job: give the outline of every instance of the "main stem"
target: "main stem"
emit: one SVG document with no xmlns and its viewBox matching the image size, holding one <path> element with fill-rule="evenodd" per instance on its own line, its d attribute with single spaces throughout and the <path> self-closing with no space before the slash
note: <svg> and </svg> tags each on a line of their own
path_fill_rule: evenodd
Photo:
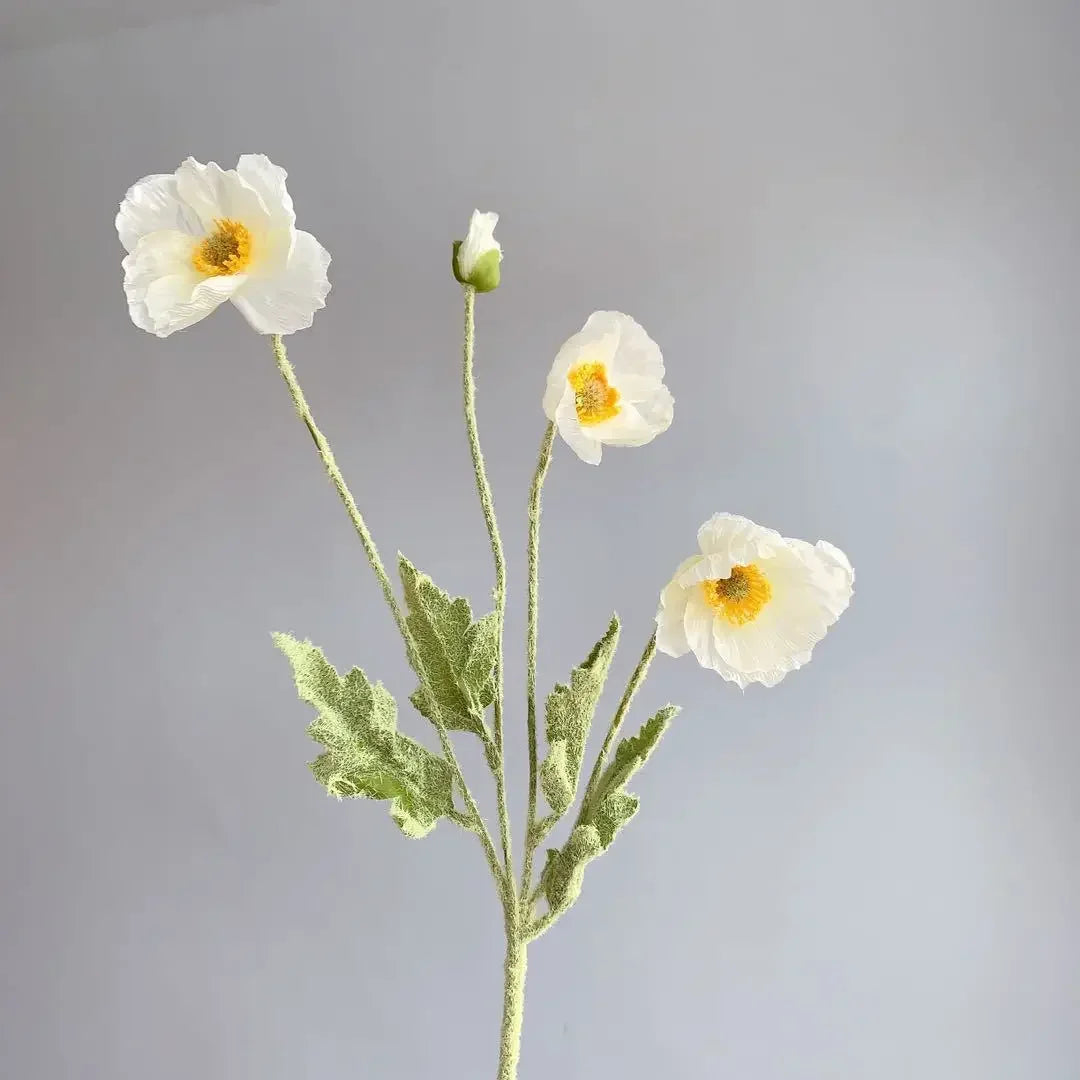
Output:
<svg viewBox="0 0 1080 1080">
<path fill-rule="evenodd" d="M 521 885 L 521 896 L 526 907 L 525 918 L 531 917 L 530 893 L 534 854 L 536 843 L 534 836 L 537 805 L 538 755 L 536 721 L 536 684 L 539 584 L 539 539 L 542 489 L 550 463 L 555 432 L 555 424 L 549 422 L 542 441 L 537 467 L 531 484 L 528 511 L 528 611 L 527 634 L 527 723 L 529 766 L 528 799 L 524 855 Z"/>
<path fill-rule="evenodd" d="M 475 336 L 475 289 L 469 285 L 464 285 L 464 298 L 463 397 L 467 432 L 478 492 L 492 550 L 495 570 L 494 600 L 498 627 L 498 644 L 495 666 L 496 692 L 494 704 L 494 737 L 496 785 L 499 822 L 504 869 L 513 892 L 513 869 L 509 812 L 507 800 L 504 752 L 503 705 L 503 631 L 506 601 L 506 575 L 505 558 L 496 520 L 493 499 L 479 440 L 475 400 L 474 358 Z"/>
<path fill-rule="evenodd" d="M 527 963 L 526 940 L 520 931 L 520 919 L 514 914 L 512 923 L 508 912 L 507 923 L 507 940 L 504 964 L 504 996 L 499 1055 L 498 1080 L 516 1080 L 520 1049 L 524 1009 L 524 995 Z"/>
<path fill-rule="evenodd" d="M 297 412 L 309 431 L 329 476 L 338 493 L 364 549 L 405 645 L 409 660 L 417 674 L 423 676 L 423 667 L 415 644 L 372 536 L 336 462 L 328 441 L 318 427 L 288 357 L 282 336 L 273 335 L 272 346 L 278 368 L 288 388 Z M 478 807 L 467 785 L 447 730 L 441 719 L 433 719 L 444 753 L 468 807 L 474 828 L 481 841 L 492 872 L 502 889 L 504 876 L 512 890 L 514 875 L 507 869 L 501 869 L 491 840 Z"/>
</svg>

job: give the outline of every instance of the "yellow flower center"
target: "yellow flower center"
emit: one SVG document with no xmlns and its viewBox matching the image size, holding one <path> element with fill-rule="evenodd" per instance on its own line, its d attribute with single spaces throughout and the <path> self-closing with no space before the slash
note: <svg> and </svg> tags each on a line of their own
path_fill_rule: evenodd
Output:
<svg viewBox="0 0 1080 1080">
<path fill-rule="evenodd" d="M 702 590 L 709 606 L 733 625 L 742 625 L 753 621 L 768 603 L 772 594 L 771 584 L 756 564 L 734 565 L 728 578 L 707 580 L 702 583 Z"/>
<path fill-rule="evenodd" d="M 215 221 L 216 230 L 206 236 L 193 252 L 192 261 L 195 269 L 201 273 L 212 276 L 231 275 L 239 273 L 246 269 L 251 260 L 252 240 L 249 230 L 240 222 L 225 218 Z"/>
<path fill-rule="evenodd" d="M 618 404 L 619 392 L 608 383 L 604 364 L 599 362 L 584 362 L 572 368 L 568 374 L 568 380 L 575 393 L 575 406 L 579 422 L 584 426 L 596 425 L 619 414 L 620 408 Z"/>
</svg>

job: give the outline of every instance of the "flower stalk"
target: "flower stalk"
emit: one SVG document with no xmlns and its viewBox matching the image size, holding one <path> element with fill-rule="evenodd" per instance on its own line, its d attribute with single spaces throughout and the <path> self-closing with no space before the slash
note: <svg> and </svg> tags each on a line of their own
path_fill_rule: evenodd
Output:
<svg viewBox="0 0 1080 1080">
<path fill-rule="evenodd" d="M 404 643 L 410 662 L 423 680 L 424 666 L 372 536 L 337 464 L 328 441 L 318 427 L 290 361 L 281 335 L 273 335 L 272 346 L 278 368 L 288 388 L 295 408 L 311 436 L 326 470 L 344 506 L 364 549 Z M 437 716 L 433 721 L 444 754 L 467 806 L 471 828 L 479 837 L 492 873 L 501 889 L 512 876 L 499 862 L 493 843 L 475 799 L 469 788 L 456 755 L 447 729 L 441 718 Z"/>
<path fill-rule="evenodd" d="M 524 843 L 524 853 L 520 892 L 526 903 L 526 917 L 531 916 L 532 902 L 527 902 L 530 896 L 536 840 L 537 783 L 538 779 L 538 747 L 536 721 L 536 680 L 538 633 L 539 578 L 539 537 L 542 489 L 550 464 L 555 433 L 555 423 L 549 422 L 542 441 L 537 466 L 530 488 L 528 511 L 528 596 L 526 666 L 527 698 L 527 734 L 529 767 L 527 816 Z"/>
<path fill-rule="evenodd" d="M 625 689 L 599 752 L 582 799 L 579 822 L 589 805 L 591 799 L 594 794 L 610 752 L 613 746 L 636 693 L 645 680 L 657 647 L 657 635 L 655 629 L 647 643 Z"/>
<path fill-rule="evenodd" d="M 495 574 L 494 598 L 497 623 L 497 651 L 495 661 L 495 690 L 493 744 L 498 816 L 504 868 L 508 878 L 513 881 L 511 829 L 507 799 L 504 755 L 503 688 L 503 634 L 506 600 L 506 574 L 505 557 L 496 519 L 492 494 L 479 439 L 475 399 L 474 354 L 475 350 L 475 288 L 467 283 L 463 286 L 464 302 L 463 379 L 463 399 L 467 433 L 478 493 L 493 555 Z"/>
</svg>

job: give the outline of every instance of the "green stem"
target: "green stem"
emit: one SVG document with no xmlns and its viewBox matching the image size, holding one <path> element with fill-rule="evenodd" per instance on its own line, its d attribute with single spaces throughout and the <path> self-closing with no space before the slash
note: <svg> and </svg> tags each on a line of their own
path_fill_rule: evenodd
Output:
<svg viewBox="0 0 1080 1080">
<path fill-rule="evenodd" d="M 654 630 L 627 685 L 599 753 L 583 797 L 577 823 L 580 823 L 601 776 L 609 754 L 634 697 L 638 689 L 645 680 L 649 667 L 656 651 L 656 631 Z"/>
<path fill-rule="evenodd" d="M 524 1010 L 524 994 L 527 962 L 526 939 L 519 931 L 515 921 L 513 925 L 509 922 L 510 916 L 508 912 L 507 943 L 504 965 L 504 995 L 499 1054 L 498 1080 L 516 1080 L 519 1057 Z"/>
<path fill-rule="evenodd" d="M 527 635 L 527 722 L 529 766 L 528 803 L 523 871 L 520 890 L 523 897 L 529 897 L 536 843 L 535 836 L 537 800 L 538 756 L 536 721 L 536 680 L 539 588 L 539 538 L 542 489 L 551 460 L 555 428 L 554 423 L 549 423 L 543 436 L 537 467 L 531 484 L 528 509 L 528 612 Z"/>
<path fill-rule="evenodd" d="M 288 357 L 282 337 L 275 334 L 272 339 L 273 351 L 280 371 L 290 392 L 296 411 L 307 427 L 331 480 L 341 499 L 363 546 L 369 562 L 379 582 L 398 629 L 408 646 L 411 637 L 393 589 L 373 539 L 339 468 L 327 440 L 315 423 L 312 413 Z"/>
<path fill-rule="evenodd" d="M 549 911 L 539 919 L 529 925 L 525 938 L 526 942 L 532 942 L 544 934 L 547 930 L 557 919 L 561 913 Z"/>
<path fill-rule="evenodd" d="M 410 663 L 424 681 L 423 667 L 415 644 L 372 536 L 340 471 L 327 440 L 318 427 L 288 358 L 282 335 L 273 335 L 272 346 L 278 368 L 288 388 L 296 410 L 308 429 L 330 478 L 338 493 L 359 538 L 404 642 Z M 480 839 L 497 884 L 503 889 L 504 873 L 512 884 L 513 874 L 500 870 L 495 849 L 476 802 L 467 785 L 447 730 L 441 719 L 433 719 L 444 753 L 468 807 L 473 827 Z"/>
<path fill-rule="evenodd" d="M 467 432 L 478 492 L 492 551 L 495 570 L 494 600 L 498 626 L 498 646 L 495 665 L 496 693 L 494 705 L 494 745 L 497 767 L 495 773 L 500 833 L 504 867 L 512 889 L 513 875 L 510 823 L 506 789 L 503 718 L 503 634 L 506 600 L 506 570 L 504 553 L 496 519 L 492 494 L 479 441 L 475 399 L 474 361 L 475 333 L 475 288 L 466 284 L 464 293 L 463 397 Z"/>
</svg>

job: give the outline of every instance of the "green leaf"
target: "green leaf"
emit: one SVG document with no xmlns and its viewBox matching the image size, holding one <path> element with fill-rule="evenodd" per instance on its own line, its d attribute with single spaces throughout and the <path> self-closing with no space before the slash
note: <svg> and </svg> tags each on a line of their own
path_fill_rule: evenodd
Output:
<svg viewBox="0 0 1080 1080">
<path fill-rule="evenodd" d="M 546 734 L 549 750 L 540 770 L 541 786 L 547 801 L 557 818 L 562 816 L 572 804 L 575 796 L 586 742 L 591 724 L 618 641 L 620 624 L 617 617 L 613 617 L 605 634 L 594 647 L 583 664 L 572 671 L 569 685 L 557 684 L 548 697 L 546 705 Z"/>
<path fill-rule="evenodd" d="M 317 781 L 338 798 L 352 797 L 390 800 L 390 814 L 406 835 L 419 838 L 431 831 L 438 819 L 452 811 L 452 773 L 447 763 L 418 742 L 396 731 L 396 703 L 381 683 L 372 684 L 358 667 L 341 677 L 317 646 L 285 634 L 275 634 L 272 638 L 291 663 L 299 696 L 317 710 L 318 715 L 308 727 L 309 734 L 326 748 L 310 765 Z"/>
<path fill-rule="evenodd" d="M 563 739 L 550 742 L 548 753 L 540 768 L 540 781 L 543 792 L 557 819 L 571 806 L 575 793 L 577 772 L 571 780 L 567 741 Z"/>
<path fill-rule="evenodd" d="M 596 827 L 586 824 L 575 827 L 563 848 L 559 850 L 549 849 L 542 877 L 544 892 L 552 912 L 561 913 L 571 906 L 580 895 L 586 865 L 604 850 Z"/>
<path fill-rule="evenodd" d="M 603 849 L 607 850 L 617 833 L 636 813 L 639 807 L 639 800 L 637 796 L 621 791 L 615 791 L 604 798 L 597 806 L 593 819 Z"/>
<path fill-rule="evenodd" d="M 585 869 L 588 863 L 609 848 L 619 830 L 633 818 L 639 807 L 638 797 L 626 791 L 625 786 L 649 758 L 679 709 L 669 704 L 646 722 L 635 736 L 622 740 L 597 784 L 594 792 L 583 806 L 576 826 L 562 850 L 548 850 L 548 859 L 541 877 L 543 891 L 553 912 L 560 913 L 570 906 L 580 893 Z"/>
<path fill-rule="evenodd" d="M 646 762 L 674 717 L 679 712 L 678 706 L 668 705 L 660 710 L 644 724 L 636 735 L 620 741 L 610 762 L 601 775 L 594 794 L 590 799 L 591 806 L 598 806 L 599 802 L 623 788 Z M 590 808 L 586 808 L 585 814 L 588 818 Z"/>
<path fill-rule="evenodd" d="M 496 688 L 494 669 L 498 652 L 498 618 L 492 612 L 474 622 L 470 606 L 465 598 L 452 598 L 404 557 L 399 555 L 399 567 L 408 611 L 406 621 L 419 653 L 421 684 L 409 698 L 419 712 L 432 721 L 439 719 L 450 729 L 483 735 L 485 711 L 495 700 Z"/>
</svg>

